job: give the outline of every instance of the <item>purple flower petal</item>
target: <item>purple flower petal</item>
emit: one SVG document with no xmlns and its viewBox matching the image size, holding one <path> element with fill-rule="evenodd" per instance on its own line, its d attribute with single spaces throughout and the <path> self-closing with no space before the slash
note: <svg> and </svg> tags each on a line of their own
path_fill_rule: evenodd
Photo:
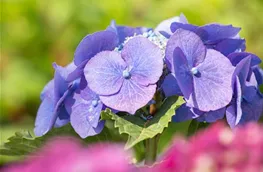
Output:
<svg viewBox="0 0 263 172">
<path fill-rule="evenodd" d="M 257 56 L 251 53 L 243 52 L 234 52 L 236 53 L 231 53 L 231 54 L 227 56 L 231 62 L 233 66 L 236 66 L 240 61 L 248 56 L 251 56 L 252 60 L 251 58 L 251 67 L 257 65 L 261 63 L 261 59 Z"/>
<path fill-rule="evenodd" d="M 259 94 L 258 94 L 254 97 L 253 101 L 249 102 L 243 101 L 241 105 L 242 109 L 242 117 L 240 123 L 246 123 L 252 121 L 258 121 L 259 119 L 263 114 L 263 97 Z"/>
<path fill-rule="evenodd" d="M 181 23 L 188 23 L 187 19 L 186 18 L 182 13 L 180 16 L 173 17 L 165 20 L 158 24 L 156 28 L 155 27 L 155 32 L 164 32 L 168 34 L 168 35 L 172 35 L 171 29 L 170 28 L 172 23 L 176 22 Z"/>
<path fill-rule="evenodd" d="M 245 42 L 245 40 L 243 39 L 225 39 L 221 41 L 217 44 L 216 45 L 214 49 L 220 52 L 224 55 L 226 56 L 230 54 L 231 53 L 235 52 L 235 51 L 240 49 L 241 47 Z"/>
<path fill-rule="evenodd" d="M 136 35 L 140 35 L 143 34 L 143 33 L 148 31 L 150 29 L 143 27 L 134 27 L 136 28 L 125 26 L 117 26 L 115 21 L 113 21 L 115 20 L 111 21 L 111 25 L 106 29 L 109 30 L 110 30 L 114 32 L 118 35 L 119 43 L 120 44 L 122 44 L 125 40 L 128 37 L 132 37 Z"/>
<path fill-rule="evenodd" d="M 83 99 L 79 94 L 75 94 L 74 96 L 75 102 L 72 108 L 70 119 L 71 124 L 74 129 L 82 138 L 86 138 L 87 136 L 91 136 L 97 134 L 96 129 L 97 126 L 98 128 L 98 125 L 100 114 L 103 104 L 98 101 L 95 107 L 94 104 L 93 106 L 92 99 L 88 100 Z"/>
<path fill-rule="evenodd" d="M 130 114 L 134 114 L 138 109 L 146 105 L 152 98 L 156 90 L 156 85 L 150 85 L 146 87 L 138 84 L 132 80 L 126 79 L 128 80 L 124 80 L 123 84 L 119 92 L 113 95 L 107 96 L 100 96 L 101 101 L 107 106 L 114 109 L 121 111 L 129 112 Z"/>
<path fill-rule="evenodd" d="M 74 56 L 74 62 L 77 66 L 81 64 L 82 62 L 90 59 L 98 53 L 102 51 L 108 50 L 112 50 L 116 47 L 118 43 L 118 39 L 116 33 L 113 33 L 115 32 L 104 30 L 106 31 L 102 31 L 98 32 L 88 35 L 81 40 L 83 41 L 81 41 L 76 49 Z"/>
<path fill-rule="evenodd" d="M 201 116 L 197 118 L 197 121 L 207 122 L 209 123 L 216 122 L 216 121 L 221 119 L 223 118 L 225 114 L 226 109 L 225 107 L 220 109 L 219 110 L 206 112 Z"/>
<path fill-rule="evenodd" d="M 195 114 L 192 112 L 190 107 L 186 106 L 186 104 L 182 104 L 176 111 L 175 115 L 172 117 L 172 121 L 175 122 L 181 122 L 189 120 L 194 119 L 197 117 L 196 114 Z"/>
<path fill-rule="evenodd" d="M 53 114 L 55 103 L 54 105 L 54 101 L 51 98 L 47 97 L 42 101 L 42 102 L 38 110 L 37 115 L 35 122 L 35 125 L 34 132 L 36 136 L 42 136 L 46 134 L 53 126 L 53 118 L 54 112 Z"/>
<path fill-rule="evenodd" d="M 60 66 L 55 63 L 53 63 L 53 66 L 55 70 L 54 81 L 54 97 L 55 95 L 54 99 L 56 99 L 53 101 L 57 102 L 63 95 L 68 88 L 68 84 L 65 79 L 64 77 L 66 72 L 64 68 Z"/>
<path fill-rule="evenodd" d="M 232 77 L 234 70 L 234 68 L 228 59 L 219 52 L 208 48 L 206 57 L 203 63 L 196 67 L 200 74 L 200 76 L 194 76 L 193 79 L 194 86 L 194 90 L 193 94 L 187 102 L 192 107 L 194 107 L 202 111 L 214 111 L 218 109 L 222 108 L 228 104 L 231 100 L 233 91 L 232 90 Z"/>
<path fill-rule="evenodd" d="M 105 51 L 100 53 L 99 53 L 90 60 L 87 64 L 84 69 L 84 74 L 87 81 L 91 90 L 100 95 L 107 95 L 114 94 L 118 92 L 122 85 L 124 79 L 123 75 L 123 71 L 126 69 L 126 65 L 124 61 L 119 53 L 114 51 Z"/>
<path fill-rule="evenodd" d="M 202 40 L 194 33 L 193 32 L 181 29 L 178 29 L 170 38 L 167 43 L 166 52 L 165 52 L 167 64 L 168 68 L 172 71 L 174 70 L 173 61 L 175 48 L 178 47 L 181 49 L 185 56 L 188 62 L 188 66 L 191 68 L 198 65 L 199 64 L 204 60 L 206 53 L 206 48 L 203 44 Z"/>
<path fill-rule="evenodd" d="M 88 61 L 89 60 L 86 60 L 84 61 L 79 65 L 74 68 L 68 75 L 66 79 L 67 82 L 71 82 L 77 79 L 81 78 L 81 77 L 83 74 L 84 67 L 85 67 Z"/>
<path fill-rule="evenodd" d="M 238 77 L 236 75 L 235 80 L 234 97 L 231 104 L 230 105 L 226 110 L 226 117 L 227 121 L 231 128 L 233 128 L 240 122 L 242 115 L 241 103 L 242 101 L 242 92 L 240 82 Z"/>
<path fill-rule="evenodd" d="M 35 126 L 34 131 L 36 136 L 40 136 L 44 135 L 50 130 L 51 130 L 55 123 L 58 121 L 57 125 L 63 125 L 67 123 L 68 121 L 69 114 L 68 113 L 63 105 L 67 98 L 68 99 L 74 90 L 75 89 L 72 85 L 68 90 L 66 90 L 64 94 L 57 100 L 56 101 L 54 89 L 53 91 L 46 92 L 45 97 L 42 102 L 38 110 L 37 115 L 35 122 Z M 60 116 L 60 119 L 58 119 L 58 116 Z"/>
<path fill-rule="evenodd" d="M 200 28 L 208 33 L 206 38 L 202 40 L 206 43 L 213 44 L 211 43 L 216 43 L 216 42 L 227 38 L 231 38 L 236 36 L 239 32 L 242 29 L 240 28 L 234 27 L 231 25 L 227 25 L 213 24 L 210 24 L 202 26 Z"/>
<path fill-rule="evenodd" d="M 247 57 L 243 59 L 237 64 L 235 69 L 233 77 L 234 76 L 238 76 L 240 84 L 242 88 L 242 90 L 244 90 L 245 84 L 247 80 L 249 71 L 250 70 L 251 62 L 251 56 L 247 56 Z M 235 80 L 235 77 L 234 78 Z"/>
<path fill-rule="evenodd" d="M 67 122 L 68 124 L 70 120 L 70 116 L 65 107 L 64 107 L 60 108 L 60 109 L 58 113 L 58 116 L 54 125 L 54 127 L 61 127 L 67 124 Z"/>
<path fill-rule="evenodd" d="M 171 31 L 174 33 L 176 30 L 181 29 L 187 30 L 192 32 L 196 32 L 199 27 L 198 26 L 186 23 L 178 22 L 173 22 L 170 27 Z"/>
<path fill-rule="evenodd" d="M 54 79 L 51 80 L 46 84 L 41 92 L 40 97 L 41 100 L 43 101 L 45 97 L 49 95 L 54 93 Z"/>
<path fill-rule="evenodd" d="M 161 87 L 162 87 L 163 90 L 166 97 L 177 95 L 183 96 L 181 95 L 183 95 L 180 89 L 176 79 L 174 75 L 172 74 L 168 74 L 165 78 L 163 82 Z"/>
<path fill-rule="evenodd" d="M 249 81 L 246 81 L 245 86 L 243 90 L 243 97 L 246 101 L 251 102 L 254 98 L 256 95 L 258 91 L 258 86 L 256 78 L 254 73 L 252 73 L 250 77 Z"/>
<path fill-rule="evenodd" d="M 146 38 L 142 37 L 133 37 L 135 38 L 130 39 L 125 45 L 121 53 L 122 57 L 125 61 L 127 63 L 129 70 L 130 68 L 131 79 L 142 85 L 146 86 L 150 84 L 155 84 L 159 79 L 162 74 L 163 68 L 163 56 L 160 48 L 156 45 L 151 42 Z"/>
<path fill-rule="evenodd" d="M 263 71 L 259 66 L 255 66 L 253 69 L 253 71 L 255 75 L 258 85 L 259 85 L 263 84 Z"/>
<path fill-rule="evenodd" d="M 174 53 L 173 65 L 174 71 L 171 72 L 175 73 L 175 74 L 177 82 L 178 85 L 185 98 L 187 98 L 188 99 L 190 95 L 193 91 L 193 79 L 192 75 L 189 70 L 187 63 L 187 60 L 180 48 L 176 47 L 178 48 L 175 48 Z"/>
<path fill-rule="evenodd" d="M 237 125 L 235 125 L 236 119 L 236 111 L 235 113 L 236 109 L 236 107 L 233 103 L 233 105 L 228 106 L 226 110 L 226 116 L 227 122 L 231 128 L 233 128 Z"/>
</svg>

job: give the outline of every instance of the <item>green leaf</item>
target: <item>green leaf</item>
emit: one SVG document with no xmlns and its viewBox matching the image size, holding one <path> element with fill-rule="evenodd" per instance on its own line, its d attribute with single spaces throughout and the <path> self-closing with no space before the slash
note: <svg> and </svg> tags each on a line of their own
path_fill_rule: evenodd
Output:
<svg viewBox="0 0 263 172">
<path fill-rule="evenodd" d="M 28 131 L 20 132 L 16 132 L 14 136 L 10 137 L 6 143 L 0 147 L 0 155 L 18 156 L 30 154 L 30 153 L 35 151 L 39 148 L 43 146 L 47 141 L 48 140 L 56 136 L 68 136 L 75 137 L 80 139 L 80 137 L 76 134 L 74 130 L 70 125 L 66 125 L 66 126 L 59 128 L 55 128 L 53 129 L 45 135 L 41 137 L 36 137 L 33 135 Z M 123 140 L 119 137 L 114 135 L 109 131 L 109 129 L 105 127 L 101 133 L 99 135 L 87 137 L 84 141 L 84 143 L 89 143 L 109 141 L 114 141 L 116 142 L 121 141 Z"/>
<path fill-rule="evenodd" d="M 204 122 L 198 122 L 197 120 L 193 119 L 190 124 L 188 130 L 187 136 L 191 136 L 195 134 L 198 130 L 206 128 L 209 124 L 210 123 Z"/>
<path fill-rule="evenodd" d="M 156 135 L 163 132 L 164 128 L 166 128 L 167 127 L 169 122 L 171 122 L 172 117 L 175 113 L 175 111 L 180 105 L 184 103 L 184 101 L 182 97 L 178 97 L 180 98 L 173 96 L 175 97 L 171 97 L 167 98 L 160 108 L 151 120 L 145 122 L 143 119 L 136 115 L 133 116 L 129 115 L 119 116 L 111 112 L 111 110 L 107 109 L 101 113 L 102 120 L 103 119 L 110 119 L 114 121 L 114 126 L 119 129 L 119 133 L 122 134 L 124 133 L 129 135 L 128 140 L 126 143 L 125 148 L 128 149 L 132 147 L 139 142 L 149 138 L 153 138 Z"/>
</svg>

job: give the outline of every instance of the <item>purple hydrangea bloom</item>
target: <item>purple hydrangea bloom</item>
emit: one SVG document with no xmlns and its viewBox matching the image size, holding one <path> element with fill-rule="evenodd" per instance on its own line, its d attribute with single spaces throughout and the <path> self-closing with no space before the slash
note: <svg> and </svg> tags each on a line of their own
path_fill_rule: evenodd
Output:
<svg viewBox="0 0 263 172">
<path fill-rule="evenodd" d="M 90 90 L 84 77 L 82 78 L 81 79 L 80 84 L 78 88 L 75 92 L 72 98 L 67 101 L 67 104 L 70 105 L 69 111 L 71 115 L 70 116 L 70 122 L 75 131 L 83 138 L 85 138 L 88 136 L 92 136 L 97 134 L 101 132 L 104 126 L 104 121 L 100 121 L 100 113 L 103 107 L 103 105 L 100 100 L 98 95 L 94 93 L 94 92 Z"/>
<path fill-rule="evenodd" d="M 250 55 L 240 61 L 236 66 L 236 68 L 235 73 L 233 78 L 234 86 L 234 93 L 233 98 L 228 108 L 227 107 L 226 113 L 227 121 L 232 128 L 239 124 L 242 124 L 249 121 L 256 121 L 259 119 L 263 112 L 263 96 L 259 93 L 258 88 L 258 84 L 254 73 L 251 73 L 250 77 L 249 75 L 250 69 L 251 69 L 251 65 L 253 62 L 253 56 L 250 56 Z"/>
<path fill-rule="evenodd" d="M 161 75 L 163 67 L 163 59 L 161 49 L 146 38 L 138 36 L 127 41 L 120 53 L 116 51 L 103 51 L 92 58 L 85 67 L 84 72 L 88 85 L 92 91 L 99 95 L 100 100 L 108 107 L 121 111 L 125 111 L 133 114 L 140 108 L 147 104 L 152 98 L 156 90 L 156 83 Z"/>
<path fill-rule="evenodd" d="M 178 85 L 187 102 L 187 106 L 195 108 L 205 112 L 214 111 L 224 107 L 231 101 L 233 91 L 231 85 L 234 68 L 228 58 L 219 52 L 212 49 L 207 49 L 198 35 L 190 31 L 179 29 L 170 37 L 167 43 L 167 46 L 165 54 L 166 63 L 168 67 L 175 77 Z"/>
<path fill-rule="evenodd" d="M 134 36 L 135 34 L 139 35 L 142 34 L 148 30 L 147 28 L 142 27 L 138 27 L 134 28 L 126 26 L 117 26 L 115 22 L 116 21 L 112 21 L 110 26 L 105 30 L 93 33 L 88 35 L 82 39 L 82 40 L 77 47 L 74 56 L 74 62 L 77 67 L 69 76 L 66 81 L 72 81 L 76 79 L 81 77 L 83 74 L 83 70 L 88 61 L 93 57 L 100 52 L 105 51 L 111 51 L 115 49 L 117 47 L 122 48 L 124 40 L 128 37 Z"/>
<path fill-rule="evenodd" d="M 67 110 L 67 106 L 65 105 L 65 101 L 70 98 L 70 97 L 76 88 L 78 84 L 78 81 L 76 81 L 68 83 L 65 78 L 67 78 L 69 73 L 73 71 L 76 67 L 73 63 L 69 64 L 68 66 L 64 67 L 59 66 L 54 63 L 53 65 L 55 70 L 55 74 L 54 79 L 51 80 L 44 88 L 42 92 L 40 97 L 42 101 L 42 102 L 38 110 L 37 116 L 36 118 L 34 132 L 36 136 L 41 136 L 47 133 L 53 126 L 57 127 L 61 127 L 69 122 L 69 113 Z"/>
</svg>

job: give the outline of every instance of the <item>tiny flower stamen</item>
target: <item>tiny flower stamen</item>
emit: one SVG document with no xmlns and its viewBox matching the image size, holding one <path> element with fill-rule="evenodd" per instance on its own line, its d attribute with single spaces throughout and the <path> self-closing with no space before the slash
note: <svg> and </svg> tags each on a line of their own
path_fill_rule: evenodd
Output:
<svg viewBox="0 0 263 172">
<path fill-rule="evenodd" d="M 98 105 L 98 100 L 92 100 L 92 106 L 95 107 Z"/>
<path fill-rule="evenodd" d="M 126 79 L 129 79 L 131 76 L 130 72 L 128 70 L 124 70 L 122 75 L 124 75 L 122 76 Z"/>
<path fill-rule="evenodd" d="M 193 75 L 197 75 L 199 72 L 197 68 L 195 67 L 194 66 L 191 70 L 191 72 Z"/>
</svg>

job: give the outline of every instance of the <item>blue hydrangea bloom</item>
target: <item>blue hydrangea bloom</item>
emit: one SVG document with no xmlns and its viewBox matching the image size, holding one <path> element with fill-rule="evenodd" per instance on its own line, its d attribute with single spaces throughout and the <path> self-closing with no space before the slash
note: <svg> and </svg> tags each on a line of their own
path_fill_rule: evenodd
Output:
<svg viewBox="0 0 263 172">
<path fill-rule="evenodd" d="M 99 95 L 100 100 L 107 106 L 120 111 L 125 111 L 133 114 L 140 108 L 146 105 L 152 98 L 156 90 L 156 83 L 159 79 L 162 73 L 163 65 L 163 56 L 160 48 L 148 40 L 148 39 L 141 36 L 137 36 L 128 40 L 120 53 L 116 51 L 104 51 L 99 53 L 90 60 L 85 67 L 84 72 L 88 85 L 92 91 Z"/>
<path fill-rule="evenodd" d="M 35 125 L 34 132 L 36 136 L 41 136 L 47 133 L 53 126 L 57 127 L 61 127 L 69 122 L 69 114 L 70 114 L 67 110 L 67 104 L 65 103 L 70 97 L 74 91 L 77 87 L 78 83 L 78 81 L 70 82 L 70 83 L 66 81 L 68 74 L 72 72 L 76 67 L 73 63 L 69 64 L 68 66 L 64 67 L 59 66 L 54 63 L 53 65 L 55 69 L 55 74 L 54 79 L 51 80 L 44 88 L 42 92 L 40 97 L 42 101 L 42 102 L 38 110 L 37 115 L 35 122 Z"/>
<path fill-rule="evenodd" d="M 255 65 L 253 62 L 253 56 L 249 55 L 241 60 L 236 66 L 236 68 L 233 80 L 234 84 L 234 93 L 233 98 L 230 104 L 227 108 L 226 113 L 227 121 L 232 128 L 236 126 L 237 125 L 250 121 L 256 121 L 259 119 L 263 112 L 263 97 L 261 93 L 259 93 L 258 86 L 258 84 L 254 72 L 250 73 L 251 69 L 251 65 Z"/>
<path fill-rule="evenodd" d="M 120 47 L 122 48 L 125 38 L 133 36 L 142 34 L 148 30 L 147 28 L 141 27 L 136 27 L 136 28 L 125 26 L 117 26 L 115 22 L 113 21 L 112 21 L 110 26 L 105 30 L 97 32 L 90 34 L 83 38 L 77 47 L 74 56 L 74 63 L 77 67 L 69 76 L 66 81 L 72 81 L 76 79 L 81 77 L 83 74 L 83 70 L 88 61 L 93 57 L 100 52 L 105 51 L 111 51 L 115 49 L 116 47 Z"/>
<path fill-rule="evenodd" d="M 177 29 L 175 33 L 171 36 L 167 43 L 165 55 L 166 63 L 168 67 L 174 76 L 181 91 L 187 102 L 187 106 L 195 108 L 205 112 L 214 111 L 224 107 L 231 101 L 232 97 L 232 77 L 234 70 L 234 68 L 228 58 L 219 52 L 211 49 L 207 49 L 198 35 L 193 32 L 186 30 L 181 29 Z"/>
</svg>

